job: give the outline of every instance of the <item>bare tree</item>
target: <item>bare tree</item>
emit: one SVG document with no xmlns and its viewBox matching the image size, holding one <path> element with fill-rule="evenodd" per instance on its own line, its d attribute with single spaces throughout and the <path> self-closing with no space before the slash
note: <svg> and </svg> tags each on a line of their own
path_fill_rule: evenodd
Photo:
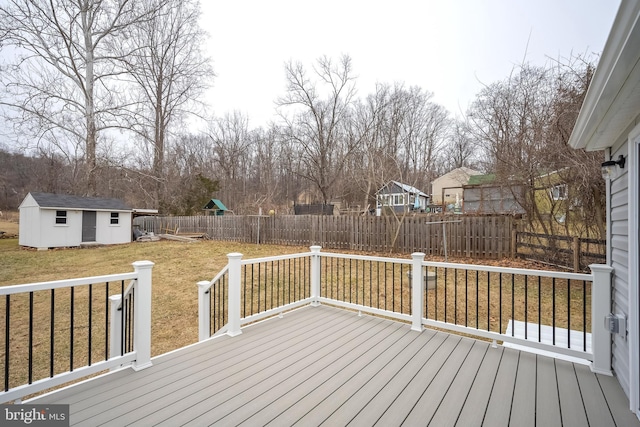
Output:
<svg viewBox="0 0 640 427">
<path fill-rule="evenodd" d="M 511 187 L 514 198 L 525 211 L 533 229 L 548 234 L 555 234 L 560 231 L 576 233 L 578 228 L 589 229 L 595 226 L 600 234 L 604 232 L 603 215 L 603 184 L 598 169 L 598 155 L 593 156 L 570 148 L 566 144 L 594 69 L 587 61 L 580 64 L 535 67 L 525 64 L 507 79 L 487 86 L 481 91 L 471 108 L 469 120 L 474 137 L 485 150 L 488 162 L 486 168 L 495 172 L 499 183 Z"/>
<path fill-rule="evenodd" d="M 113 39 L 121 37 L 124 29 L 133 23 L 148 19 L 149 10 L 140 10 L 137 2 L 126 0 L 11 0 L 0 5 L 0 43 L 15 50 L 15 61 L 2 67 L 1 77 L 0 104 L 11 108 L 6 117 L 14 125 L 16 133 L 32 135 L 38 143 L 49 142 L 61 149 L 82 145 L 82 154 L 87 166 L 87 193 L 96 193 L 97 150 L 100 132 L 113 125 L 113 119 L 120 109 L 119 96 L 120 89 L 111 78 L 120 73 L 109 46 L 114 45 Z"/>
<path fill-rule="evenodd" d="M 326 57 L 320 58 L 314 68 L 315 80 L 311 80 L 303 64 L 290 62 L 285 66 L 287 89 L 286 95 L 278 100 L 279 107 L 295 106 L 292 117 L 288 117 L 282 107 L 281 114 L 286 123 L 287 136 L 298 148 L 300 157 L 306 168 L 301 172 L 317 189 L 324 203 L 328 202 L 333 195 L 334 185 L 338 180 L 348 158 L 360 141 L 349 137 L 346 133 L 345 126 L 350 117 L 350 109 L 356 93 L 351 60 L 349 56 L 342 56 L 338 64 Z"/>
<path fill-rule="evenodd" d="M 199 25 L 198 21 L 200 14 L 199 2 L 192 0 L 154 0 L 144 5 L 152 18 L 137 23 L 128 27 L 125 32 L 127 36 L 122 44 L 114 47 L 129 77 L 134 80 L 135 96 L 129 109 L 131 116 L 129 117 L 130 127 L 141 139 L 152 147 L 152 173 L 155 178 L 155 193 L 156 206 L 163 196 L 164 170 L 164 158 L 171 125 L 190 114 L 197 114 L 198 100 L 208 86 L 213 73 L 209 59 L 200 51 L 206 35 Z"/>
<path fill-rule="evenodd" d="M 250 137 L 248 117 L 237 110 L 220 118 L 215 119 L 209 124 L 208 136 L 212 144 L 213 156 L 211 160 L 211 166 L 220 183 L 222 195 L 228 199 L 232 198 L 237 201 L 244 200 L 246 195 L 247 172 L 253 149 L 253 141 Z"/>
<path fill-rule="evenodd" d="M 477 145 L 474 140 L 465 122 L 457 118 L 453 123 L 451 131 L 448 135 L 448 139 L 441 156 L 441 162 L 442 168 L 438 170 L 438 174 L 443 174 L 447 171 L 462 167 L 468 167 L 472 169 L 478 169 Z"/>
</svg>

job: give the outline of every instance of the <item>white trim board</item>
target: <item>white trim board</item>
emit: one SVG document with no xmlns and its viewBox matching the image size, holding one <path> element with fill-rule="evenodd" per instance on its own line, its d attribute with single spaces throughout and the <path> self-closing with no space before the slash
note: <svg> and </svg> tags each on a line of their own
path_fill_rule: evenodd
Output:
<svg viewBox="0 0 640 427">
<path fill-rule="evenodd" d="M 526 324 L 527 340 L 534 341 L 538 341 L 538 323 L 515 321 L 509 320 L 505 334 L 511 336 L 513 326 L 513 335 L 518 338 L 525 339 L 525 326 Z M 502 346 L 519 350 L 556 358 L 576 363 L 589 365 L 592 363 L 588 360 L 539 349 L 523 345 L 510 343 L 505 341 Z M 555 327 L 555 346 L 559 347 L 568 348 L 568 338 L 569 334 L 566 328 Z M 553 327 L 548 325 L 540 325 L 540 338 L 539 342 L 551 345 L 553 345 Z M 584 341 L 583 331 L 571 330 L 571 348 L 582 350 Z M 591 333 L 586 333 L 586 352 L 592 352 L 591 341 Z"/>
<path fill-rule="evenodd" d="M 640 221 L 639 217 L 640 201 L 640 173 L 638 169 L 640 161 L 640 125 L 637 125 L 631 132 L 629 136 L 627 165 L 628 169 L 628 195 L 629 237 L 629 261 L 628 272 L 629 312 L 628 331 L 630 353 L 629 358 L 629 396 L 630 408 L 640 419 L 640 292 L 638 288 L 640 283 Z"/>
</svg>

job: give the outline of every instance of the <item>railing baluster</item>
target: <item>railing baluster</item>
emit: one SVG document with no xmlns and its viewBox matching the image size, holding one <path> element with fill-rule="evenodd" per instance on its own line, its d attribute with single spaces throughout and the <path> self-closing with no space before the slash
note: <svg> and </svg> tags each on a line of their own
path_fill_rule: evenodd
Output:
<svg viewBox="0 0 640 427">
<path fill-rule="evenodd" d="M 476 284 L 475 288 L 476 292 L 476 308 L 475 312 L 476 322 L 476 329 L 479 329 L 479 275 L 479 271 L 476 271 Z"/>
<path fill-rule="evenodd" d="M 272 309 L 274 306 L 274 263 L 275 262 L 271 261 L 271 265 L 270 272 L 271 276 L 270 287 L 271 288 L 270 293 L 270 301 Z"/>
<path fill-rule="evenodd" d="M 468 280 L 469 270 L 465 270 L 465 327 L 468 327 Z"/>
<path fill-rule="evenodd" d="M 587 331 L 586 325 L 587 323 L 586 314 L 586 281 L 583 280 L 583 333 L 583 351 L 587 352 L 586 347 L 586 333 L 587 335 L 586 329 Z"/>
<path fill-rule="evenodd" d="M 448 287 L 448 271 L 449 270 L 445 269 L 444 288 L 444 322 L 448 322 L 447 311 L 448 300 L 447 302 L 448 291 L 447 289 Z"/>
<path fill-rule="evenodd" d="M 359 302 L 359 290 L 360 284 L 358 262 L 356 259 L 356 283 L 355 296 L 356 304 L 360 303 Z"/>
<path fill-rule="evenodd" d="M 287 264 L 288 274 L 287 279 L 288 281 L 287 286 L 289 291 L 288 294 L 289 298 L 288 303 L 291 303 L 292 299 L 291 298 L 291 261 L 289 258 Z"/>
<path fill-rule="evenodd" d="M 570 286 L 571 284 L 571 280 L 567 278 L 567 334 L 568 334 L 567 338 L 568 348 L 571 348 L 571 341 L 570 343 L 571 335 L 571 290 Z"/>
<path fill-rule="evenodd" d="M 524 293 L 525 299 L 524 308 L 525 328 L 525 340 L 528 339 L 528 330 L 527 326 L 528 322 L 528 275 L 525 275 L 525 286 Z"/>
<path fill-rule="evenodd" d="M 54 377 L 54 352 L 55 342 L 54 338 L 55 324 L 55 289 L 51 289 L 50 296 L 50 356 L 49 365 L 50 377 Z"/>
<path fill-rule="evenodd" d="M 369 264 L 369 292 L 370 300 L 369 304 L 372 308 L 373 307 L 372 298 L 372 280 L 373 276 L 372 271 L 373 261 L 370 261 Z"/>
<path fill-rule="evenodd" d="M 491 304 L 490 291 L 491 286 L 490 285 L 490 273 L 491 272 L 487 271 L 487 331 L 490 331 L 490 308 Z"/>
<path fill-rule="evenodd" d="M 70 290 L 70 367 L 69 371 L 73 372 L 73 356 L 74 334 L 74 287 L 71 287 Z"/>
<path fill-rule="evenodd" d="M 503 279 L 502 281 L 503 275 L 501 271 L 499 274 L 499 326 L 498 324 L 499 329 L 498 332 L 502 334 L 502 323 L 503 301 Z"/>
<path fill-rule="evenodd" d="M 511 326 L 512 337 L 516 336 L 515 335 L 515 275 L 513 272 L 511 275 L 511 322 L 512 328 Z"/>
<path fill-rule="evenodd" d="M 88 317 L 88 366 L 91 366 L 92 360 L 92 356 L 91 358 L 92 352 L 92 289 L 93 285 L 89 283 L 89 297 L 88 304 L 89 302 Z"/>
<path fill-rule="evenodd" d="M 109 282 L 106 282 L 105 289 L 105 341 L 104 345 L 105 355 L 104 360 L 108 360 L 109 356 L 109 314 L 110 310 L 109 303 Z"/>
<path fill-rule="evenodd" d="M 10 339 L 10 295 L 6 295 L 5 303 L 6 307 L 5 312 L 5 350 L 4 383 L 4 388 L 5 392 L 9 390 L 10 355 L 9 351 L 10 347 L 9 345 Z"/>
<path fill-rule="evenodd" d="M 121 320 L 120 325 L 121 331 L 120 356 L 124 355 L 125 351 L 124 344 L 125 346 L 125 308 L 124 303 L 125 305 L 124 292 L 124 279 L 121 282 L 121 291 L 120 314 Z"/>
<path fill-rule="evenodd" d="M 403 313 L 403 309 L 404 307 L 403 303 L 404 285 L 404 277 L 405 275 L 403 269 L 404 264 L 400 264 L 400 312 Z"/>
<path fill-rule="evenodd" d="M 555 345 L 556 343 L 556 277 L 552 278 L 552 344 Z"/>
<path fill-rule="evenodd" d="M 458 268 L 454 269 L 454 324 L 458 324 L 457 315 L 457 305 L 458 299 L 457 292 L 458 272 Z M 428 282 L 428 277 L 427 278 L 427 284 Z M 428 276 L 428 272 L 427 275 Z"/>
<path fill-rule="evenodd" d="M 395 263 L 392 263 L 392 311 L 396 312 L 395 311 Z"/>
<path fill-rule="evenodd" d="M 33 368 L 33 303 L 34 293 L 29 291 L 29 311 L 28 334 L 28 384 L 32 384 L 33 380 L 32 370 Z"/>
<path fill-rule="evenodd" d="M 247 295 L 246 286 L 247 288 L 247 267 L 246 265 L 242 267 L 243 269 L 243 274 L 244 278 L 243 283 L 242 304 L 243 304 L 242 317 L 246 317 L 246 313 Z"/>
<path fill-rule="evenodd" d="M 541 342 L 541 313 L 541 278 L 542 277 L 538 276 L 538 342 Z"/>
</svg>

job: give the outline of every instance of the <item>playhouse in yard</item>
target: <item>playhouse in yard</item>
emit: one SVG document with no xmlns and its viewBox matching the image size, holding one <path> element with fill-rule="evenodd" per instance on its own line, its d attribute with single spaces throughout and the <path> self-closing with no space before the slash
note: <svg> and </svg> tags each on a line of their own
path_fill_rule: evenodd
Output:
<svg viewBox="0 0 640 427">
<path fill-rule="evenodd" d="M 30 192 L 19 206 L 20 217 L 19 226 L 19 245 L 41 249 L 60 247 L 76 247 L 85 244 L 117 244 L 130 242 L 132 238 L 132 216 L 133 210 L 121 200 L 35 192 Z"/>
</svg>

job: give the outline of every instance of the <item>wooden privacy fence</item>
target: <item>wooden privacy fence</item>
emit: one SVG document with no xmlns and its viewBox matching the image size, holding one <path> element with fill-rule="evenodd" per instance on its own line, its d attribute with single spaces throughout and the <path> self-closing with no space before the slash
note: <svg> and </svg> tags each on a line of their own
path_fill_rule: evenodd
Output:
<svg viewBox="0 0 640 427">
<path fill-rule="evenodd" d="M 515 250 L 518 257 L 529 259 L 560 267 L 571 269 L 576 272 L 589 271 L 589 264 L 606 263 L 606 240 L 542 234 L 514 231 Z"/>
<path fill-rule="evenodd" d="M 341 249 L 378 252 L 394 252 L 409 253 L 419 251 L 429 255 L 446 255 L 458 257 L 497 259 L 514 255 L 511 232 L 515 223 L 514 217 L 506 216 L 425 216 L 405 217 L 401 222 L 392 217 L 381 217 L 288 215 L 266 216 L 226 216 L 215 216 L 140 217 L 134 220 L 143 230 L 159 234 L 171 230 L 178 233 L 205 233 L 213 240 L 301 246 L 319 245 L 327 249 Z"/>
</svg>

